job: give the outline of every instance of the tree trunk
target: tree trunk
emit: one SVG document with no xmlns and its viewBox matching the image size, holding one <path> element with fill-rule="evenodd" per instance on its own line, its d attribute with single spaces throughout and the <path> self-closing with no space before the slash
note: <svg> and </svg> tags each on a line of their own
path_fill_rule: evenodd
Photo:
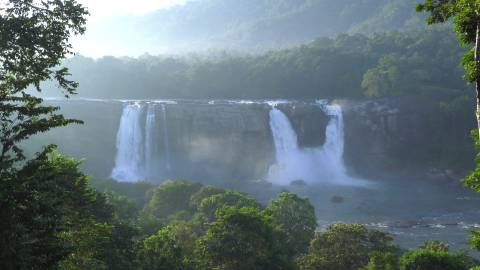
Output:
<svg viewBox="0 0 480 270">
<path fill-rule="evenodd" d="M 479 132 L 479 140 L 480 138 L 480 58 L 479 60 L 480 54 L 480 22 L 477 22 L 476 29 L 476 36 L 475 51 L 474 62 L 475 60 L 476 74 L 475 73 L 476 81 L 476 113 L 477 125 L 477 129 Z"/>
</svg>

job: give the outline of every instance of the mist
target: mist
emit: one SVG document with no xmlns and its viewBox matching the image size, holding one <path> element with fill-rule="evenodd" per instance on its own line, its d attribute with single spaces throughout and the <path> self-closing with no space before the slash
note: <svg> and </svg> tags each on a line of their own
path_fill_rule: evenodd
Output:
<svg viewBox="0 0 480 270">
<path fill-rule="evenodd" d="M 478 135 L 475 88 L 480 83 L 477 57 L 473 22 L 456 16 L 472 16 L 468 5 L 457 5 L 455 1 L 383 0 L 216 0 L 122 1 L 60 0 L 51 2 L 0 0 L 0 33 L 7 37 L 0 47 L 0 148 L 0 216 L 14 220 L 5 225 L 0 220 L 0 239 L 17 243 L 14 249 L 25 250 L 25 265 L 32 266 L 48 257 L 35 243 L 56 248 L 50 267 L 72 269 L 98 266 L 102 269 L 225 269 L 232 270 L 255 269 L 336 269 L 340 270 L 407 269 L 444 269 L 467 270 L 478 265 L 480 229 Z M 0 269 L 20 269 L 13 259 L 8 267 L 1 263 L 15 257 L 0 247 Z M 26 236 L 15 242 L 9 236 Z M 2 215 L 3 204 L 10 208 Z"/>
</svg>

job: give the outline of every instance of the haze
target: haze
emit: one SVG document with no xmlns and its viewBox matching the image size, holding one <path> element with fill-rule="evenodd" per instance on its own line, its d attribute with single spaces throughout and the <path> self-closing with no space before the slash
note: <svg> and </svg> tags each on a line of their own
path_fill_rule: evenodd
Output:
<svg viewBox="0 0 480 270">
<path fill-rule="evenodd" d="M 85 26 L 84 9 L 73 0 L 0 0 L 0 244 L 0 269 L 204 270 L 209 269 L 238 270 L 334 270 L 415 269 L 480 270 L 480 140 L 478 136 L 480 83 L 479 21 L 480 0 L 146 0 L 79 0 L 91 13 Z M 73 38 L 74 55 L 69 54 L 71 32 L 79 32 L 86 27 L 86 34 Z M 427 23 L 454 15 L 451 22 Z"/>
</svg>

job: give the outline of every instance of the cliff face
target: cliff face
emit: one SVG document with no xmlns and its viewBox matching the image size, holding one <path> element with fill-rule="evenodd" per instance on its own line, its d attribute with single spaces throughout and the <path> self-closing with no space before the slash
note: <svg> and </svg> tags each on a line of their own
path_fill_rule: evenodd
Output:
<svg viewBox="0 0 480 270">
<path fill-rule="evenodd" d="M 167 120 L 172 166 L 170 176 L 199 180 L 222 179 L 226 181 L 261 178 L 268 169 L 269 165 L 274 162 L 274 149 L 271 132 L 269 128 L 268 105 L 250 105 L 228 104 L 215 105 L 201 104 L 179 104 L 166 106 Z"/>
<path fill-rule="evenodd" d="M 175 104 L 155 104 L 155 124 L 152 133 L 154 140 L 152 152 L 155 157 L 153 161 L 156 178 L 150 180 L 157 181 L 167 178 L 182 178 L 203 181 L 232 181 L 263 178 L 275 160 L 275 150 L 269 120 L 270 105 L 261 103 L 239 104 L 228 102 L 206 102 L 180 101 Z M 457 168 L 468 169 L 473 153 L 473 146 L 468 134 L 474 125 L 473 118 L 443 112 L 437 102 L 428 100 L 399 98 L 356 102 L 341 100 L 335 102 L 342 105 L 344 110 L 345 144 L 344 160 L 350 172 L 366 177 L 372 177 L 412 170 Z M 38 145 L 49 143 L 58 144 L 62 152 L 72 156 L 85 158 L 84 169 L 95 177 L 108 177 L 115 164 L 117 132 L 125 103 L 117 101 L 77 101 L 56 101 L 52 103 L 61 107 L 66 116 L 84 120 L 84 125 L 57 129 L 47 134 L 34 137 L 26 147 L 31 152 L 38 150 Z M 321 147 L 325 141 L 325 131 L 329 118 L 320 107 L 308 102 L 293 102 L 276 106 L 287 115 L 297 135 L 300 147 Z M 142 102 L 141 126 L 144 135 L 147 103 Z"/>
<path fill-rule="evenodd" d="M 337 101 L 345 107 L 345 148 L 344 159 L 351 169 L 366 176 L 379 176 L 411 171 L 446 170 L 452 169 L 457 170 L 460 175 L 471 167 L 474 156 L 474 146 L 469 134 L 475 125 L 473 110 L 471 114 L 465 115 L 458 112 L 449 112 L 443 109 L 440 101 L 419 97 L 402 97 L 402 98 L 371 100 L 360 102 Z"/>
</svg>

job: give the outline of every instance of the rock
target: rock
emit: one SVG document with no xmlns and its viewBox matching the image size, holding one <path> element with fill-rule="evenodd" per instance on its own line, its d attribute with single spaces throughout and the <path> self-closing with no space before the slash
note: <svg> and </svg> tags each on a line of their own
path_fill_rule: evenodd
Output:
<svg viewBox="0 0 480 270">
<path fill-rule="evenodd" d="M 307 185 L 307 184 L 304 180 L 298 179 L 300 180 L 295 180 L 290 183 L 291 186 L 302 187 L 308 186 Z"/>
<path fill-rule="evenodd" d="M 336 195 L 332 197 L 330 201 L 335 204 L 341 204 L 345 202 L 345 198 L 341 196 L 337 195 Z"/>
<path fill-rule="evenodd" d="M 319 106 L 312 104 L 312 102 L 298 102 L 293 105 L 289 104 L 282 104 L 278 105 L 278 108 L 287 115 L 293 127 L 297 134 L 299 146 L 303 148 L 308 147 L 321 147 L 325 142 L 325 129 L 329 122 L 330 118 Z"/>
</svg>

